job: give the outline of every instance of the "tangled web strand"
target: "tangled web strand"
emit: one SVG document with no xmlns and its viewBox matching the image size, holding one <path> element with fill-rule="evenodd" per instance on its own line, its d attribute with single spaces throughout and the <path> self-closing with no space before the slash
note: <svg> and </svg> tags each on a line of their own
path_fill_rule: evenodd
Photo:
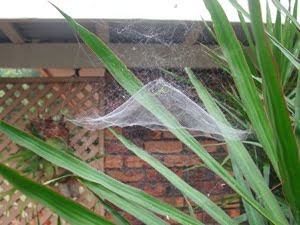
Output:
<svg viewBox="0 0 300 225">
<path fill-rule="evenodd" d="M 99 130 L 110 127 L 119 127 L 140 126 L 155 130 L 183 129 L 187 130 L 195 136 L 204 136 L 213 138 L 219 140 L 229 139 L 236 140 L 244 140 L 248 136 L 249 132 L 244 130 L 235 129 L 219 122 L 209 114 L 201 107 L 180 91 L 162 79 L 158 79 L 150 82 L 139 91 L 120 106 L 111 112 L 103 116 L 96 115 L 92 115 L 70 119 L 70 121 L 78 125 L 91 130 Z M 180 127 L 167 127 L 161 122 L 149 111 L 145 108 L 137 101 L 135 99 L 143 100 L 143 96 L 150 95 L 157 98 L 160 102 L 180 123 Z"/>
</svg>

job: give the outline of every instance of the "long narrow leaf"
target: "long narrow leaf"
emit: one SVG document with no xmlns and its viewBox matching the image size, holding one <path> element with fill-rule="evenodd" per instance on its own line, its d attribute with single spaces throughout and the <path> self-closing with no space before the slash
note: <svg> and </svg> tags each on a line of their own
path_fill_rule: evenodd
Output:
<svg viewBox="0 0 300 225">
<path fill-rule="evenodd" d="M 273 35 L 268 34 L 269 37 L 274 45 L 285 55 L 287 59 L 289 59 L 292 64 L 299 70 L 300 68 L 300 60 L 294 55 L 283 46 L 277 39 L 272 36 Z"/>
<path fill-rule="evenodd" d="M 229 0 L 229 1 L 232 5 L 233 7 L 234 5 L 235 9 L 242 13 L 245 17 L 249 19 L 250 15 L 238 2 L 237 0 Z"/>
<path fill-rule="evenodd" d="M 244 206 L 248 221 L 249 225 L 264 225 L 266 221 L 253 207 L 242 199 L 243 205 Z M 232 161 L 232 167 L 235 175 L 237 179 L 241 183 L 245 185 L 250 193 L 251 193 L 251 191 L 248 185 L 241 172 L 239 170 L 241 169 L 238 167 L 238 163 L 234 158 Z"/>
<path fill-rule="evenodd" d="M 94 194 L 94 195 L 97 199 L 98 201 L 105 209 L 113 218 L 117 225 L 130 225 L 128 221 L 115 209 L 106 202 L 99 197 L 98 195 Z"/>
<path fill-rule="evenodd" d="M 205 45 L 201 44 L 202 45 L 204 49 L 203 51 L 207 53 L 219 66 L 222 69 L 228 73 L 230 73 L 230 70 L 225 59 L 224 58 L 220 53 L 213 49 L 212 49 L 209 47 Z"/>
<path fill-rule="evenodd" d="M 278 43 L 281 43 L 282 41 L 282 23 L 281 14 L 277 9 L 277 13 L 275 23 L 273 29 L 273 36 L 275 40 L 277 40 Z M 273 46 L 269 46 L 274 48 L 272 50 L 275 61 L 276 60 L 279 70 L 280 71 L 282 64 L 279 62 L 281 62 L 282 54 L 280 50 L 275 45 Z"/>
<path fill-rule="evenodd" d="M 215 0 L 204 0 L 206 6 L 210 13 L 215 26 L 215 31 L 220 45 L 231 69 L 235 83 L 245 107 L 245 108 L 252 123 L 257 136 L 264 148 L 276 172 L 279 174 L 277 167 L 277 160 L 274 152 L 274 144 L 272 140 L 272 133 L 261 101 L 259 97 L 256 93 L 256 87 L 252 78 L 252 75 L 241 48 L 229 21 L 219 3 Z"/>
<path fill-rule="evenodd" d="M 288 81 L 292 74 L 294 70 L 294 65 L 295 67 L 294 63 L 290 62 L 289 64 L 288 62 L 286 69 L 282 72 L 285 72 L 285 76 L 284 74 L 285 80 L 285 84 L 289 82 L 286 81 Z M 293 55 L 295 56 L 299 56 L 300 50 L 300 39 L 299 37 L 295 44 L 293 51 Z"/>
<path fill-rule="evenodd" d="M 272 127 L 276 145 L 274 154 L 276 154 L 278 159 L 278 166 L 283 184 L 284 192 L 294 214 L 296 220 L 300 221 L 300 169 L 299 156 L 296 142 L 284 97 L 280 79 L 280 75 L 275 63 L 269 47 L 263 26 L 261 14 L 260 3 L 258 0 L 250 0 L 249 5 L 253 31 L 256 42 L 259 65 L 261 69 L 264 87 L 263 91 L 266 103 L 266 107 Z"/>
<path fill-rule="evenodd" d="M 111 222 L 101 217 L 96 214 L 85 208 L 81 205 L 62 196 L 48 188 L 29 179 L 25 177 L 20 175 L 15 171 L 11 169 L 3 164 L 0 164 L 0 175 L 5 179 L 12 185 L 23 193 L 30 198 L 42 204 L 53 211 L 55 213 L 62 217 L 69 222 L 74 225 L 81 225 L 85 224 L 94 225 L 101 225 L 99 224 L 108 225 L 114 225 Z"/>
<path fill-rule="evenodd" d="M 281 47 L 279 48 L 285 56 L 289 59 L 293 59 L 292 63 L 296 63 L 296 67 L 298 66 L 299 60 L 296 60 L 295 62 L 294 56 L 291 52 L 284 48 L 280 42 L 275 38 L 273 34 L 268 31 L 266 32 L 268 36 L 269 36 L 273 38 L 271 40 L 274 45 L 278 47 L 279 46 Z M 237 10 L 243 14 L 246 18 L 250 19 L 250 14 L 244 9 L 243 8 L 236 0 L 229 0 L 229 1 L 236 9 Z"/>
<path fill-rule="evenodd" d="M 237 11 L 238 13 L 238 14 L 242 28 L 246 36 L 246 38 L 249 44 L 252 56 L 253 57 L 255 57 L 256 53 L 255 45 L 253 39 L 249 30 L 246 22 L 245 21 L 244 17 L 241 12 Z M 257 62 L 255 61 L 254 61 L 255 63 Z"/>
<path fill-rule="evenodd" d="M 216 101 L 219 106 L 220 107 L 232 118 L 240 124 L 238 125 L 240 125 L 245 129 L 249 128 L 248 127 L 245 122 L 240 119 L 233 111 L 234 110 L 231 110 L 227 107 L 223 105 L 223 103 Z"/>
<path fill-rule="evenodd" d="M 300 148 L 300 116 L 300 71 L 298 71 L 297 85 L 296 89 L 296 93 L 295 108 L 295 113 L 294 117 L 295 123 L 295 133 L 298 146 L 299 150 Z M 299 153 L 300 155 L 300 152 Z"/>
<path fill-rule="evenodd" d="M 252 159 L 249 153 L 240 141 L 226 140 L 228 146 L 229 154 L 233 164 L 236 164 L 238 168 L 235 169 L 235 174 L 240 180 L 244 184 L 242 181 L 242 176 L 244 176 L 253 190 L 260 198 L 264 204 L 267 209 L 272 213 L 273 217 L 280 221 L 280 224 L 288 224 L 280 207 L 275 197 L 270 190 L 266 184 L 264 179 L 257 166 Z M 204 87 L 201 82 L 197 79 L 189 68 L 185 69 L 198 94 L 205 106 L 209 113 L 221 122 L 230 126 L 224 115 L 219 108 L 208 92 Z M 255 214 L 252 210 L 251 214 Z"/>
<path fill-rule="evenodd" d="M 243 196 L 246 201 L 250 202 L 254 207 L 271 220 L 273 220 L 272 216 L 254 200 L 236 180 L 209 154 L 189 132 L 183 129 L 177 129 L 181 127 L 179 122 L 175 118 L 156 98 L 150 95 L 143 95 L 141 99 L 140 96 L 135 96 L 135 100 L 145 107 L 147 109 L 158 119 L 180 140 L 189 147 L 196 154 L 197 154 L 210 169 L 217 174 L 239 194 Z M 120 84 L 124 88 L 131 94 L 135 94 L 142 86 L 139 80 L 135 78 L 134 74 L 129 71 L 126 67 L 109 49 L 99 38 L 87 30 L 66 14 L 57 8 L 66 19 L 71 27 L 80 34 L 80 36 L 83 40 L 98 56 L 114 77 Z M 275 225 L 277 222 L 275 219 L 274 221 Z"/>
<path fill-rule="evenodd" d="M 299 31 L 300 29 L 300 25 L 296 18 L 292 15 L 291 14 L 280 2 L 281 1 L 276 0 L 272 0 L 272 1 L 274 4 L 278 9 L 279 10 L 281 11 L 279 12 L 283 12 L 294 24 L 297 28 Z M 296 10 L 298 6 L 298 5 L 295 4 Z"/>
<path fill-rule="evenodd" d="M 293 56 L 297 56 L 300 54 L 295 54 L 295 49 L 297 45 L 297 40 L 298 42 L 300 37 L 297 34 L 297 29 L 287 16 L 284 21 L 286 22 L 282 25 L 283 34 L 282 32 L 282 45 L 289 51 L 295 55 Z M 282 81 L 283 85 L 287 84 L 289 80 L 290 74 L 289 72 L 291 64 L 291 60 L 285 57 L 282 57 L 282 61 L 280 63 L 282 64 L 280 73 L 283 78 Z M 297 19 L 298 8 L 295 7 L 294 10 L 293 14 Z M 295 1 L 295 6 L 298 5 L 298 0 Z M 290 5 L 291 7 L 291 2 Z M 294 70 L 294 65 L 293 68 Z"/>
<path fill-rule="evenodd" d="M 271 34 L 273 33 L 273 29 L 272 20 L 270 7 L 269 2 L 269 0 L 266 0 L 266 25 L 267 31 Z"/>
<path fill-rule="evenodd" d="M 14 141 L 19 144 L 34 152 L 43 158 L 58 166 L 70 171 L 80 177 L 86 180 L 97 183 L 103 186 L 119 195 L 145 207 L 145 208 L 162 215 L 167 216 L 183 224 L 189 225 L 194 224 L 198 224 L 200 223 L 177 209 L 165 203 L 138 189 L 122 183 L 97 170 L 89 165 L 85 162 L 72 155 L 67 153 L 68 152 L 58 150 L 37 138 L 5 123 L 6 122 L 0 121 L 0 131 L 4 133 Z"/>
<path fill-rule="evenodd" d="M 152 224 L 163 225 L 168 225 L 169 223 L 156 216 L 156 215 L 140 206 L 141 205 L 136 205 L 114 193 L 102 186 L 92 182 L 82 180 L 82 183 L 86 185 L 91 191 L 99 196 L 104 198 L 125 211 L 126 212 L 132 215 L 144 223 L 148 225 L 154 225 Z"/>
<path fill-rule="evenodd" d="M 116 132 L 114 130 L 110 129 L 114 136 L 127 148 L 140 158 L 145 161 L 161 174 L 172 184 L 178 189 L 187 197 L 203 209 L 213 218 L 217 221 L 222 224 L 226 223 L 231 220 L 228 215 L 205 195 L 199 192 L 193 188 L 169 169 L 162 164 L 155 158 L 137 146 L 132 142 Z"/>
</svg>

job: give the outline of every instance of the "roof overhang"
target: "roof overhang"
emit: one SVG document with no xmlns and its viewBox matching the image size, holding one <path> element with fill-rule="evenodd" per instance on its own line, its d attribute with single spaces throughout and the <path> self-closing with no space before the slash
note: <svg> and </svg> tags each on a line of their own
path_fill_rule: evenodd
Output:
<svg viewBox="0 0 300 225">
<path fill-rule="evenodd" d="M 129 67 L 138 68 L 153 68 L 162 67 L 167 68 L 188 66 L 195 68 L 210 68 L 216 66 L 203 50 L 199 42 L 211 46 L 215 44 L 212 38 L 206 30 L 201 18 L 202 17 L 209 22 L 210 18 L 201 0 L 174 0 L 168 1 L 154 0 L 150 1 L 132 0 L 123 1 L 91 0 L 80 1 L 66 0 L 56 0 L 55 3 L 103 40 L 112 48 Z M 102 67 L 101 63 L 95 57 L 80 41 L 53 7 L 47 1 L 35 0 L 20 1 L 10 0 L 1 6 L 0 25 L 0 67 L 47 68 L 51 67 L 60 68 L 69 68 L 78 67 L 85 68 Z M 226 0 L 222 2 L 231 21 L 236 21 L 236 13 Z M 243 42 L 245 38 L 238 23 L 232 22 L 239 39 Z M 240 1 L 245 8 L 246 1 Z"/>
</svg>

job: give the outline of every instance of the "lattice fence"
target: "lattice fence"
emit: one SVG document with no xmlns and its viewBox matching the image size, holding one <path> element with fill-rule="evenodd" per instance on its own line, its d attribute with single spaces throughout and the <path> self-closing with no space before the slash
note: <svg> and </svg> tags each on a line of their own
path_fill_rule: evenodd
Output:
<svg viewBox="0 0 300 225">
<path fill-rule="evenodd" d="M 101 109 L 103 96 L 104 78 L 88 77 L 83 78 L 75 77 L 69 78 L 32 78 L 12 79 L 4 78 L 0 79 L 0 119 L 27 131 L 29 124 L 40 124 L 42 128 L 52 117 L 52 121 L 59 120 L 63 120 L 63 115 L 68 115 L 81 114 L 92 108 L 97 113 L 101 114 Z M 4 179 L 0 178 L 0 211 L 0 225 L 32 224 L 36 224 L 36 214 L 40 219 L 40 224 L 56 224 L 57 218 L 47 209 L 33 203 L 18 191 L 11 196 L 6 192 L 13 189 Z M 64 129 L 69 132 L 63 134 L 69 146 L 73 149 L 75 154 L 86 160 L 97 157 L 103 153 L 103 131 L 92 132 L 78 127 L 68 122 L 63 122 Z M 68 197 L 71 197 L 89 208 L 93 208 L 98 213 L 103 214 L 103 210 L 93 197 L 87 190 L 83 190 L 73 179 L 67 179 L 54 188 Z M 20 147 L 7 138 L 2 134 L 0 134 L 0 146 L 1 160 L 6 158 L 15 153 L 20 151 Z M 103 171 L 103 158 L 95 159 L 91 164 L 98 169 Z M 54 126 L 45 129 L 48 133 L 62 132 Z M 39 181 L 46 181 L 46 177 L 39 174 Z M 99 104 L 95 108 L 95 103 Z"/>
</svg>

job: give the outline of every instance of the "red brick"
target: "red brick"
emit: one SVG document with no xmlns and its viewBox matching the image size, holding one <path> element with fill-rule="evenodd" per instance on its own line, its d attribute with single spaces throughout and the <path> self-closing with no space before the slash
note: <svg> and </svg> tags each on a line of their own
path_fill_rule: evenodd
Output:
<svg viewBox="0 0 300 225">
<path fill-rule="evenodd" d="M 143 179 L 144 178 L 144 174 L 141 172 L 129 171 L 131 172 L 126 171 L 126 172 L 115 170 L 110 170 L 106 171 L 106 174 L 122 182 L 135 182 Z"/>
<path fill-rule="evenodd" d="M 210 170 L 206 168 L 194 168 L 196 169 L 190 170 L 185 172 L 184 175 L 185 180 L 193 182 L 207 181 L 211 181 L 212 180 L 216 181 L 215 178 L 215 174 Z"/>
<path fill-rule="evenodd" d="M 170 139 L 176 139 L 176 138 L 171 132 L 167 131 L 163 132 L 163 138 Z"/>
<path fill-rule="evenodd" d="M 179 225 L 181 224 L 176 221 L 170 218 L 167 218 L 166 216 L 165 221 L 167 221 L 169 224 L 174 225 Z"/>
<path fill-rule="evenodd" d="M 214 184 L 212 189 L 210 190 L 210 194 L 214 195 L 218 195 L 224 193 L 224 190 L 229 186 L 223 183 L 217 183 L 219 184 Z M 211 186 L 210 184 L 209 186 Z"/>
<path fill-rule="evenodd" d="M 160 196 L 165 194 L 166 188 L 168 186 L 162 183 L 157 183 L 155 184 L 147 184 L 143 185 L 142 189 L 146 192 L 153 196 Z"/>
<path fill-rule="evenodd" d="M 195 182 L 192 186 L 204 194 L 209 195 L 219 195 L 225 193 L 223 192 L 229 193 L 231 192 L 227 192 L 223 190 L 227 187 L 225 186 L 223 186 L 222 183 L 217 183 L 213 180 L 211 181 L 199 181 Z"/>
<path fill-rule="evenodd" d="M 226 209 L 224 208 L 228 209 L 226 208 L 230 209 L 234 209 L 242 207 L 241 206 L 240 202 L 235 202 L 237 203 L 232 203 L 224 205 L 223 208 Z"/>
<path fill-rule="evenodd" d="M 184 172 L 183 168 L 171 168 L 171 169 L 177 176 L 182 177 L 183 177 L 184 173 Z"/>
<path fill-rule="evenodd" d="M 129 152 L 129 150 L 122 144 L 118 142 L 112 141 L 107 141 L 104 143 L 105 153 L 108 154 L 128 154 Z"/>
<path fill-rule="evenodd" d="M 115 136 L 107 129 L 105 129 L 104 132 L 104 136 L 105 140 L 117 140 Z M 120 128 L 114 128 L 114 131 L 118 132 L 116 133 L 122 134 L 122 129 Z"/>
<path fill-rule="evenodd" d="M 145 171 L 146 177 L 146 178 L 148 181 L 149 182 L 156 182 L 163 181 L 163 182 L 167 181 L 166 178 L 165 178 L 155 170 L 153 169 L 148 169 Z"/>
<path fill-rule="evenodd" d="M 227 145 L 219 145 L 218 146 L 219 142 L 212 140 L 203 140 L 205 141 L 201 141 L 200 144 L 205 148 L 207 152 L 211 153 L 219 151 L 218 150 L 218 148 L 226 146 Z"/>
<path fill-rule="evenodd" d="M 238 208 L 236 209 L 234 209 L 226 210 L 226 212 L 230 217 L 234 218 L 240 215 L 240 209 Z"/>
<path fill-rule="evenodd" d="M 134 156 L 128 156 L 125 160 L 125 166 L 131 168 L 140 168 L 144 167 L 147 163 L 139 158 L 140 157 Z"/>
<path fill-rule="evenodd" d="M 110 221 L 114 222 L 114 219 L 111 214 L 107 213 L 106 212 L 105 217 L 106 219 Z"/>
<path fill-rule="evenodd" d="M 161 139 L 161 131 L 158 131 L 150 130 L 145 133 L 145 137 L 143 137 L 143 140 L 157 140 Z"/>
<path fill-rule="evenodd" d="M 191 166 L 200 164 L 201 161 L 200 160 L 197 156 L 197 159 L 193 154 L 192 156 L 188 155 L 169 155 L 164 157 L 164 164 L 169 167 L 178 167 Z"/>
<path fill-rule="evenodd" d="M 172 205 L 176 207 L 184 207 L 184 205 L 185 199 L 182 197 L 160 197 L 162 198 L 158 198 L 161 200 Z"/>
<path fill-rule="evenodd" d="M 183 146 L 181 142 L 177 141 L 149 141 L 144 143 L 145 150 L 150 151 L 148 152 L 163 153 L 177 153 L 182 151 L 183 150 Z"/>
<path fill-rule="evenodd" d="M 203 221 L 203 213 L 200 212 L 196 212 L 194 213 L 196 217 L 199 221 Z"/>
<path fill-rule="evenodd" d="M 131 184 L 129 185 L 138 189 L 142 189 L 142 187 L 144 184 L 143 180 L 136 182 L 129 183 Z"/>
<path fill-rule="evenodd" d="M 43 224 L 44 225 L 51 225 L 52 223 L 50 219 L 50 218 L 46 220 Z"/>
<path fill-rule="evenodd" d="M 155 154 L 154 153 L 150 155 L 154 156 L 153 157 L 162 163 L 165 155 Z M 150 167 L 151 167 L 151 166 L 150 165 Z"/>
<path fill-rule="evenodd" d="M 133 216 L 129 214 L 126 213 L 124 216 L 124 218 L 128 221 L 130 225 L 139 225 L 144 224 L 138 220 Z"/>
<path fill-rule="evenodd" d="M 209 223 L 214 223 L 215 221 L 211 216 L 206 213 L 203 213 L 203 221 L 202 222 L 206 224 Z"/>
<path fill-rule="evenodd" d="M 123 164 L 123 160 L 122 156 L 106 156 L 104 160 L 105 160 L 105 168 L 111 169 L 116 168 L 122 168 Z"/>
<path fill-rule="evenodd" d="M 155 170 L 153 169 L 147 169 L 145 172 L 147 181 L 150 182 L 167 182 L 167 179 L 162 175 Z M 182 168 L 178 168 L 174 169 L 175 168 L 171 169 L 177 176 L 182 177 L 183 177 L 184 172 Z"/>
</svg>

